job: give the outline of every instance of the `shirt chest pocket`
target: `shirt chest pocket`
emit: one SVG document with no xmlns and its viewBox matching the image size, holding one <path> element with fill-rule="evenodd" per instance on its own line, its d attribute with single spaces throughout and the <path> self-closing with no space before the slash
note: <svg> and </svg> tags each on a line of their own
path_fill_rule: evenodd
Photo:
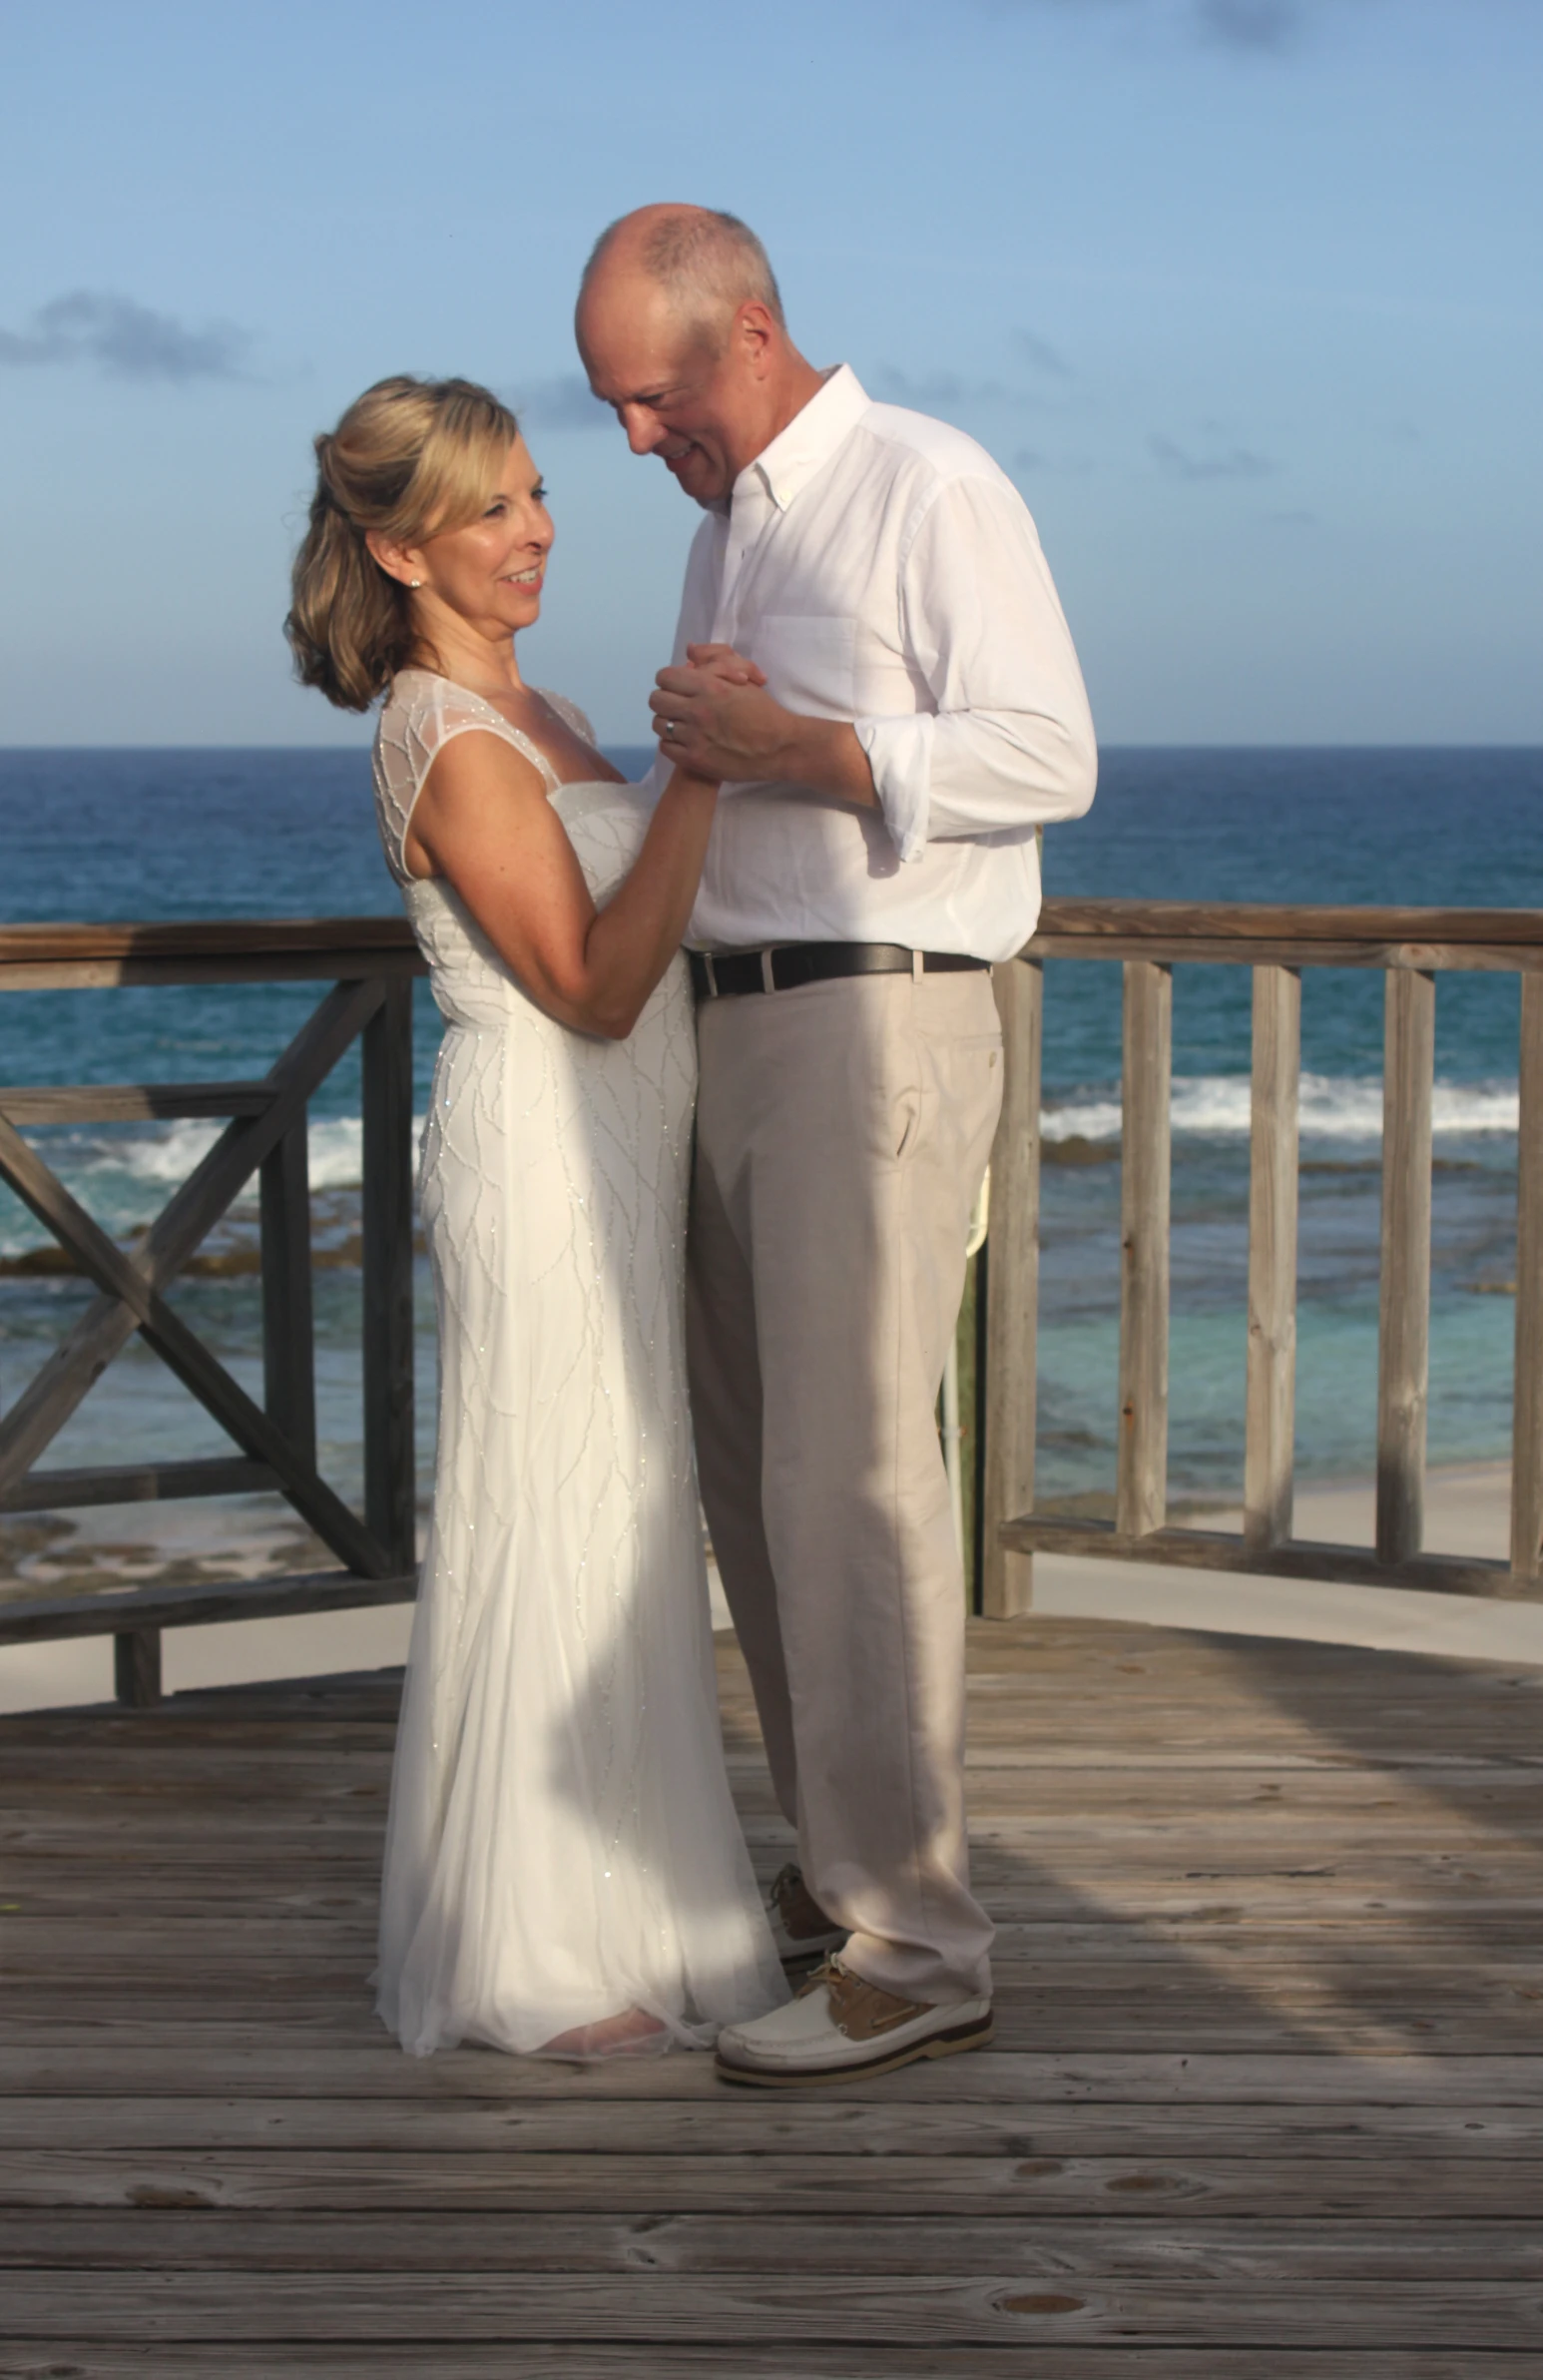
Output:
<svg viewBox="0 0 1543 2380">
<path fill-rule="evenodd" d="M 788 709 L 810 716 L 849 720 L 854 716 L 854 622 L 850 617 L 767 614 L 760 617 L 742 647 L 767 675 L 770 693 Z"/>
</svg>

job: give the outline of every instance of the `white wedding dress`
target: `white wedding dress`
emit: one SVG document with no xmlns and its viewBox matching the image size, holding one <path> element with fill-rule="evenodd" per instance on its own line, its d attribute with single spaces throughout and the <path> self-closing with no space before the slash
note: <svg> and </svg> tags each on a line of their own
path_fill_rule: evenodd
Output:
<svg viewBox="0 0 1543 2380">
<path fill-rule="evenodd" d="M 458 732 L 488 731 L 515 745 L 542 773 L 597 902 L 611 895 L 637 857 L 649 816 L 634 788 L 607 782 L 560 786 L 541 752 L 480 698 L 427 671 L 398 676 L 379 723 L 374 766 L 379 828 L 447 1025 L 434 1074 L 418 1184 L 438 1306 L 440 1377 L 436 1482 L 394 1765 L 382 1892 L 377 2005 L 384 2022 L 415 2055 L 466 2039 L 531 2054 L 561 2034 L 639 2008 L 664 2025 L 656 2045 L 707 2046 L 720 2026 L 764 2012 L 787 1996 L 727 1785 L 720 1734 L 684 1361 L 683 1258 L 697 1059 L 686 962 L 674 962 L 625 1043 L 565 1029 L 533 1004 L 446 883 L 409 877 L 402 849 L 413 802 L 437 751 Z M 583 714 L 549 697 L 588 742 Z"/>
</svg>

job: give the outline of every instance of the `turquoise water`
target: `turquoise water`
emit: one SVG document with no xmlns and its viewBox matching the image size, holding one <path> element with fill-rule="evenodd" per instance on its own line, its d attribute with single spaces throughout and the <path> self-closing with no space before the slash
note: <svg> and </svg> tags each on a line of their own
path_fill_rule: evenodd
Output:
<svg viewBox="0 0 1543 2380">
<path fill-rule="evenodd" d="M 1091 818 L 1047 835 L 1046 878 L 1051 892 L 1182 898 L 1543 905 L 1543 752 L 1113 752 Z M 365 752 L 54 752 L 0 754 L 0 827 L 7 856 L 0 911 L 7 920 L 384 912 L 397 904 L 374 838 Z M 1119 967 L 1069 960 L 1047 968 L 1040 1485 L 1047 1497 L 1108 1489 L 1113 1480 L 1118 1243 Z M 1381 977 L 1351 970 L 1310 970 L 1304 980 L 1298 1464 L 1304 1477 L 1365 1471 L 1372 1459 L 1379 1192 Z M 1246 968 L 1179 969 L 1175 995 L 1172 1479 L 1176 1493 L 1233 1494 L 1241 1482 L 1250 988 Z M 1434 1461 L 1502 1455 L 1509 1444 L 1517 995 L 1512 977 L 1444 976 L 1438 987 L 1431 1452 Z M 206 1078 L 263 1071 L 319 995 L 300 985 L 16 995 L 0 1003 L 0 1079 L 12 1082 Z M 106 1224 L 123 1233 L 145 1222 L 209 1143 L 207 1127 L 86 1128 L 40 1135 L 53 1162 Z M 220 1435 L 150 1357 L 133 1350 L 109 1371 L 49 1458 L 61 1462 L 220 1450 Z M 325 1459 L 344 1488 L 357 1476 L 357 1275 L 343 1267 L 318 1275 L 318 1360 Z M 0 1276 L 0 1407 L 9 1402 L 88 1293 L 77 1281 Z M 348 1061 L 316 1101 L 311 1163 L 323 1236 L 345 1234 L 358 1188 L 357 1069 Z M 186 1281 L 177 1300 L 251 1387 L 261 1380 L 255 1281 Z M 0 1264 L 42 1244 L 45 1234 L 0 1195 Z M 438 1027 L 421 991 L 416 1058 L 421 1105 Z M 431 1314 L 421 1281 L 424 1429 L 430 1400 Z"/>
</svg>

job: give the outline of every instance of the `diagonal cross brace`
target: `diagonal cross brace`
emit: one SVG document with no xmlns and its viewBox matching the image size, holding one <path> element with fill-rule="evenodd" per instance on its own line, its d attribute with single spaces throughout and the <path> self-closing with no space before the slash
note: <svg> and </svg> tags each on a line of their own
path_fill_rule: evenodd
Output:
<svg viewBox="0 0 1543 2380">
<path fill-rule="evenodd" d="M 170 1307 L 160 1293 L 303 1110 L 307 1100 L 381 1002 L 378 981 L 339 984 L 320 1005 L 265 1079 L 274 1096 L 262 1116 L 234 1122 L 130 1255 L 118 1248 L 8 1121 L 0 1117 L 0 1173 L 104 1290 L 0 1423 L 0 1488 L 19 1482 L 137 1328 L 246 1453 L 269 1465 L 290 1501 L 351 1568 L 370 1576 L 386 1575 L 395 1566 L 375 1538 Z"/>
</svg>

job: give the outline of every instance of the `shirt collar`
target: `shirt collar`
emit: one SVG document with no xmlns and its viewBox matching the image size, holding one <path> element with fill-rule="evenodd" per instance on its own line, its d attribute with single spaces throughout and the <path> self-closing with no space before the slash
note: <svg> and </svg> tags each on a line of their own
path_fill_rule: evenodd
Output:
<svg viewBox="0 0 1543 2380">
<path fill-rule="evenodd" d="M 842 442 L 871 403 L 851 367 L 841 364 L 829 372 L 818 390 L 786 426 L 741 474 L 736 489 L 757 475 L 779 510 L 785 510 L 800 490 Z"/>
</svg>

